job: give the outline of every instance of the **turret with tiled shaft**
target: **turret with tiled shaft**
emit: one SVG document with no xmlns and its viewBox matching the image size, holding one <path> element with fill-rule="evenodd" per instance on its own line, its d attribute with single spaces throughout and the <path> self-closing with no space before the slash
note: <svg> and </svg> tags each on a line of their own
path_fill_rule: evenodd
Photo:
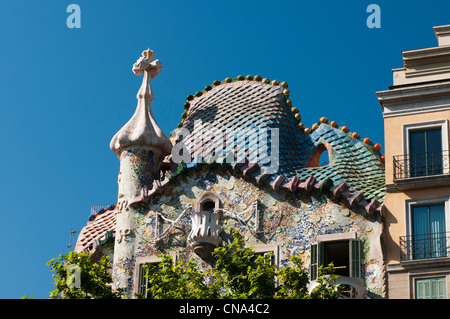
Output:
<svg viewBox="0 0 450 319">
<path fill-rule="evenodd" d="M 164 156 L 170 154 L 172 146 L 168 138 L 162 131 L 154 119 L 151 106 L 154 97 L 150 83 L 150 80 L 155 78 L 162 68 L 159 60 L 152 61 L 155 55 L 150 49 L 143 51 L 142 55 L 133 66 L 133 71 L 137 76 L 144 74 L 142 85 L 137 95 L 138 101 L 136 111 L 132 117 L 116 134 L 111 140 L 110 149 L 120 158 L 120 170 L 118 180 L 119 187 L 118 196 L 118 211 L 117 215 L 113 267 L 113 279 L 115 288 L 126 288 L 128 295 L 132 296 L 135 244 L 138 239 L 135 231 L 134 218 L 144 201 L 148 199 L 148 195 L 157 190 L 160 176 L 160 167 Z"/>
</svg>

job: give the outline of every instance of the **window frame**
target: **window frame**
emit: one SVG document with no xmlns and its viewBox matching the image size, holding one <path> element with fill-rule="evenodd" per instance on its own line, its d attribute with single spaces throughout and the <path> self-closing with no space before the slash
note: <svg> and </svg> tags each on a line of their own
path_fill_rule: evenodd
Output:
<svg viewBox="0 0 450 319">
<path fill-rule="evenodd" d="M 138 294 L 140 293 L 140 289 L 142 285 L 141 280 L 141 278 L 146 278 L 142 276 L 141 275 L 141 268 L 144 264 L 148 263 L 156 265 L 162 262 L 163 258 L 159 257 L 156 255 L 151 255 L 153 256 L 142 257 L 138 257 L 136 258 L 134 275 L 134 291 L 137 295 Z M 171 253 L 172 259 L 175 264 L 177 260 L 177 254 L 175 253 Z M 146 291 L 148 288 L 148 280 L 147 278 L 146 287 Z M 145 298 L 147 298 L 147 292 L 144 293 Z"/>
<path fill-rule="evenodd" d="M 307 168 L 312 168 L 325 167 L 330 165 L 331 161 L 331 156 L 328 143 L 324 142 L 319 142 L 315 147 L 315 148 L 307 163 Z M 325 153 L 328 159 L 329 160 L 325 163 L 322 162 L 322 157 Z"/>
<path fill-rule="evenodd" d="M 413 232 L 413 208 L 423 206 L 440 204 L 444 204 L 445 214 L 445 231 L 448 232 L 450 231 L 450 196 L 436 196 L 425 198 L 421 198 L 411 199 L 405 200 L 405 210 L 406 232 L 406 236 L 409 237 L 414 235 Z"/>
<path fill-rule="evenodd" d="M 414 299 L 448 299 L 447 296 L 447 276 L 446 274 L 438 275 L 440 274 L 436 274 L 432 276 L 422 277 L 424 276 L 416 277 L 412 278 L 413 296 Z M 430 281 L 430 285 L 432 280 L 442 280 L 444 285 L 443 289 L 444 289 L 442 297 L 444 298 L 418 298 L 418 290 L 417 285 L 419 281 Z M 430 291 L 430 297 L 432 296 L 432 291 Z"/>
<path fill-rule="evenodd" d="M 437 196 L 409 199 L 405 200 L 405 216 L 406 238 L 412 241 L 414 235 L 413 214 L 413 208 L 416 207 L 427 206 L 439 204 L 444 204 L 445 228 L 446 233 L 450 232 L 450 195 L 439 195 Z M 404 252 L 410 261 L 420 261 L 428 258 L 414 258 L 415 255 L 414 244 L 408 244 L 405 252 Z M 447 258 L 450 256 L 444 256 L 440 257 L 436 256 L 437 257 L 429 257 L 432 258 Z"/>
<path fill-rule="evenodd" d="M 253 250 L 256 255 L 264 255 L 268 253 L 272 253 L 273 255 L 273 263 L 278 269 L 279 267 L 279 246 L 277 245 L 258 245 L 253 247 Z"/>
<path fill-rule="evenodd" d="M 411 156 L 410 145 L 410 132 L 417 131 L 428 130 L 440 128 L 441 129 L 442 155 L 444 152 L 448 152 L 449 148 L 448 125 L 448 119 L 443 119 L 441 120 L 436 120 L 424 122 L 420 122 L 404 124 L 402 125 L 403 141 L 403 155 L 407 158 Z M 450 169 L 449 165 L 446 165 L 443 159 L 443 169 L 442 174 L 450 174 Z M 408 165 L 404 167 L 406 176 L 408 176 L 410 169 Z M 432 174 L 428 176 L 433 176 Z"/>
<path fill-rule="evenodd" d="M 203 204 L 206 202 L 214 202 L 214 210 L 218 210 L 220 207 L 220 201 L 218 197 L 213 193 L 209 191 L 207 191 L 203 193 L 197 201 L 196 204 L 196 211 L 200 213 L 203 207 Z"/>
<path fill-rule="evenodd" d="M 316 243 L 311 244 L 310 251 L 310 280 L 312 281 L 318 279 L 318 270 L 324 263 L 324 246 L 328 243 L 343 241 L 348 241 L 349 248 L 348 252 L 349 278 L 362 278 L 362 254 L 361 252 L 362 248 L 361 239 L 358 239 L 356 232 L 351 232 L 347 233 L 326 235 L 318 235 Z"/>
</svg>

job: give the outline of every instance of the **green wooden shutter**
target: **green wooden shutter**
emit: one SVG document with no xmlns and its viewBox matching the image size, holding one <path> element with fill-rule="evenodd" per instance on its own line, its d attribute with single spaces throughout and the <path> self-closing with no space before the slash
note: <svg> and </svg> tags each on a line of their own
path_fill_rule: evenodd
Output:
<svg viewBox="0 0 450 319">
<path fill-rule="evenodd" d="M 434 299 L 445 299 L 445 278 L 437 278 L 431 280 L 431 298 Z"/>
<path fill-rule="evenodd" d="M 431 296 L 429 294 L 430 290 L 429 285 L 430 287 L 430 283 L 429 280 L 417 280 L 416 283 L 416 299 L 430 299 Z"/>
<path fill-rule="evenodd" d="M 361 249 L 360 240 L 358 239 L 350 239 L 349 246 L 349 267 L 350 267 L 349 271 L 350 277 L 356 278 L 360 278 L 361 276 Z"/>
<path fill-rule="evenodd" d="M 311 249 L 310 260 L 311 258 L 310 265 L 310 280 L 312 281 L 317 279 L 318 275 L 318 271 L 321 265 L 323 265 L 323 258 L 324 260 L 323 251 L 323 243 L 316 243 L 311 245 Z"/>
<path fill-rule="evenodd" d="M 446 299 L 446 277 L 441 277 L 439 278 L 417 279 L 415 283 L 416 289 L 416 299 Z"/>
<path fill-rule="evenodd" d="M 139 270 L 138 268 L 139 274 L 139 283 L 138 281 L 139 288 L 138 293 L 143 295 L 146 297 L 147 297 L 148 279 L 149 278 L 145 277 L 145 272 L 144 267 L 143 269 L 144 264 L 139 264 Z"/>
</svg>

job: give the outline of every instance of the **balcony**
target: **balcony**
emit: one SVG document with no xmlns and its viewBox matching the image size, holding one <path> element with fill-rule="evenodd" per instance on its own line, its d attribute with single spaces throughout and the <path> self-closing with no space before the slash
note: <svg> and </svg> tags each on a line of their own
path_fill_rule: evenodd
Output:
<svg viewBox="0 0 450 319">
<path fill-rule="evenodd" d="M 450 256 L 449 252 L 450 250 L 450 232 L 441 232 L 443 233 L 438 233 L 404 236 L 400 237 L 400 250 L 401 248 L 400 260 L 405 261 L 420 260 L 434 258 L 441 258 Z"/>
<path fill-rule="evenodd" d="M 432 152 L 415 154 L 399 155 L 393 157 L 394 181 L 395 186 L 400 190 L 418 187 L 427 187 L 439 185 L 450 185 L 450 171 L 449 166 L 450 151 L 440 151 L 438 152 Z"/>
</svg>

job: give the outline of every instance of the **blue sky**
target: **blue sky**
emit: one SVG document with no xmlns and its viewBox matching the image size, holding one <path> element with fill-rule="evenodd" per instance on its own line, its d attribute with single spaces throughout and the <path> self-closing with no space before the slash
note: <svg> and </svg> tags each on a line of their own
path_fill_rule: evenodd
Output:
<svg viewBox="0 0 450 319">
<path fill-rule="evenodd" d="M 438 45 L 431 27 L 449 24 L 450 1 L 444 0 L 421 1 L 417 0 L 364 1 L 360 0 L 320 1 L 249 1 L 245 0 L 209 1 L 171 1 L 3 0 L 0 4 L 0 133 L 2 145 L 0 191 L 0 248 L 0 298 L 19 298 L 26 295 L 45 299 L 53 288 L 51 273 L 45 262 L 68 251 L 70 229 L 80 230 L 86 225 L 91 205 L 116 203 L 119 160 L 109 148 L 110 139 L 128 121 L 135 109 L 137 92 L 143 79 L 132 74 L 131 67 L 145 48 L 151 48 L 163 65 L 163 70 L 152 83 L 155 96 L 153 111 L 155 118 L 167 135 L 179 123 L 186 95 L 195 93 L 214 81 L 239 75 L 256 74 L 288 83 L 293 104 L 300 109 L 305 125 L 309 127 L 323 116 L 384 145 L 382 112 L 374 92 L 387 89 L 392 83 L 391 69 L 402 66 L 401 51 Z M 381 29 L 370 29 L 366 26 L 367 6 L 373 2 L 381 7 Z M 81 29 L 68 29 L 66 8 L 73 2 L 81 7 Z"/>
</svg>

